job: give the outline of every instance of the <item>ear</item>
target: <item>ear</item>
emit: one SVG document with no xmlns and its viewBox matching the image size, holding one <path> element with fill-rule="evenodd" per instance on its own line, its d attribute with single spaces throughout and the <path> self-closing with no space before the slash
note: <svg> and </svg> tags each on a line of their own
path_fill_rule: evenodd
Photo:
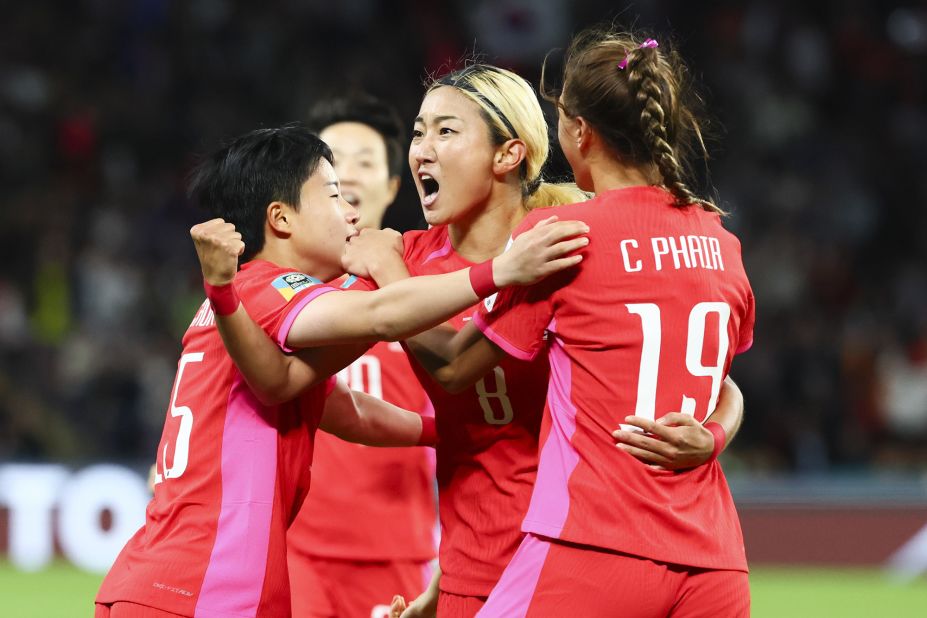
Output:
<svg viewBox="0 0 927 618">
<path fill-rule="evenodd" d="M 493 160 L 493 172 L 497 175 L 502 176 L 516 170 L 525 159 L 527 154 L 527 148 L 525 143 L 520 139 L 510 139 L 497 148 Z"/>
<path fill-rule="evenodd" d="M 577 116 L 574 120 L 574 125 L 571 129 L 571 134 L 575 137 L 577 148 L 581 151 L 586 151 L 593 142 L 595 138 L 592 128 L 585 120 L 582 116 Z"/>
<path fill-rule="evenodd" d="M 390 176 L 388 183 L 389 205 L 393 203 L 397 197 L 401 182 L 400 176 Z"/>
<path fill-rule="evenodd" d="M 266 211 L 266 223 L 274 234 L 281 237 L 288 237 L 292 232 L 291 226 L 292 220 L 292 208 L 282 202 L 274 201 L 269 204 Z"/>
</svg>

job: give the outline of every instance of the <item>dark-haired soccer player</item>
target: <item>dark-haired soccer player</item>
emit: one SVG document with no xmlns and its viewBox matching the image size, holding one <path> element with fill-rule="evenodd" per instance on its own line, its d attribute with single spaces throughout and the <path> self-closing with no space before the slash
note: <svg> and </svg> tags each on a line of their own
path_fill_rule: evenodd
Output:
<svg viewBox="0 0 927 618">
<path fill-rule="evenodd" d="M 359 618 L 388 615 L 388 602 L 396 592 L 413 599 L 425 589 L 431 577 L 430 562 L 435 556 L 434 530 L 436 523 L 433 452 L 429 449 L 371 448 L 319 432 L 316 438 L 313 459 L 313 488 L 287 535 L 287 558 L 290 575 L 293 614 L 297 616 Z M 358 210 L 357 228 L 380 228 L 385 213 L 398 193 L 404 153 L 404 133 L 396 111 L 383 101 L 365 94 L 319 101 L 310 114 L 309 124 L 331 148 L 344 199 Z M 352 388 L 409 410 L 434 415 L 429 401 L 418 381 L 399 342 L 379 342 L 338 375 Z"/>
<path fill-rule="evenodd" d="M 353 350 L 324 348 L 306 356 L 308 370 L 315 373 L 315 386 L 292 393 L 281 387 L 274 397 L 256 396 L 236 369 L 224 347 L 248 346 L 257 335 L 264 344 L 268 335 L 285 351 L 402 337 L 437 324 L 501 286 L 526 283 L 578 262 L 579 257 L 556 258 L 577 248 L 585 239 L 559 242 L 586 230 L 583 224 L 563 223 L 545 224 L 503 256 L 466 270 L 414 280 L 371 292 L 346 291 L 321 283 L 339 276 L 345 244 L 355 234 L 356 210 L 342 199 L 329 148 L 307 129 L 293 125 L 251 132 L 218 149 L 203 161 L 192 178 L 191 195 L 217 218 L 191 229 L 203 271 L 207 298 L 186 332 L 158 453 L 155 494 L 147 510 L 145 526 L 130 539 L 104 581 L 96 599 L 98 616 L 194 616 L 201 617 L 286 616 L 291 614 L 284 534 L 308 491 L 314 432 L 320 426 L 342 437 L 379 445 L 412 445 L 429 441 L 433 432 L 421 417 L 362 394 L 354 393 L 329 379 Z M 230 342 L 220 338 L 225 326 L 246 321 L 245 335 Z M 236 275 L 240 255 L 244 264 Z"/>
</svg>

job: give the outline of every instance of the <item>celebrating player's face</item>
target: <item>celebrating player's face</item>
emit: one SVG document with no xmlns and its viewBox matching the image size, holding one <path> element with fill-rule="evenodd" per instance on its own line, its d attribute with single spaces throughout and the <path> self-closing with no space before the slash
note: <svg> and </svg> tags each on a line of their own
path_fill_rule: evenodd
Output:
<svg viewBox="0 0 927 618">
<path fill-rule="evenodd" d="M 439 87 L 428 93 L 424 99 L 414 125 L 413 137 L 409 152 L 409 164 L 422 203 L 425 219 L 430 225 L 447 224 L 468 216 L 474 207 L 487 200 L 492 186 L 493 176 L 492 168 L 494 148 L 490 140 L 490 132 L 477 104 L 454 87 Z"/>
<path fill-rule="evenodd" d="M 294 218 L 290 224 L 293 234 L 292 239 L 304 264 L 299 265 L 317 277 L 328 280 L 342 273 L 341 257 L 348 239 L 356 234 L 357 210 L 342 198 L 337 177 L 331 164 L 323 158 L 315 171 L 302 186 L 300 194 L 300 209 L 287 214 Z"/>
<path fill-rule="evenodd" d="M 389 173 L 387 151 L 384 139 L 377 131 L 365 124 L 357 122 L 339 122 L 325 128 L 319 135 L 334 152 L 334 169 L 341 182 L 341 191 L 344 199 L 359 210 L 358 228 L 379 228 L 385 211 L 395 198 L 399 183 L 398 177 L 391 177 Z"/>
</svg>

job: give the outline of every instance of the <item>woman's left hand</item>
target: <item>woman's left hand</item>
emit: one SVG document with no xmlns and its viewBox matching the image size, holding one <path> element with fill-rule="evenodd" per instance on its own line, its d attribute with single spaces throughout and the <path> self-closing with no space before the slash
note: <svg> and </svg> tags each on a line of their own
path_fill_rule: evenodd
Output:
<svg viewBox="0 0 927 618">
<path fill-rule="evenodd" d="M 644 463 L 661 467 L 670 470 L 682 470 L 696 467 L 707 462 L 711 457 L 714 445 L 714 435 L 690 415 L 679 413 L 668 413 L 656 421 L 636 416 L 627 416 L 624 423 L 638 428 L 643 431 L 625 430 L 620 429 L 611 433 L 617 442 L 616 446 Z"/>
</svg>

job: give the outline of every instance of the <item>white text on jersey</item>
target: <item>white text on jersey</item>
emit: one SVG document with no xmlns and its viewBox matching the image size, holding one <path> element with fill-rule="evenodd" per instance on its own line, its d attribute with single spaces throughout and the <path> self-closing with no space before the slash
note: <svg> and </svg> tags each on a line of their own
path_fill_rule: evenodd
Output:
<svg viewBox="0 0 927 618">
<path fill-rule="evenodd" d="M 215 317 L 209 300 L 207 299 L 201 306 L 194 317 L 189 327 L 202 327 L 213 326 L 215 323 Z"/>
<path fill-rule="evenodd" d="M 679 269 L 701 268 L 712 270 L 724 270 L 719 240 L 714 237 L 689 235 L 674 237 L 650 237 L 653 261 L 647 265 L 658 271 L 662 270 L 664 266 Z M 640 245 L 636 239 L 624 239 L 620 243 L 624 269 L 629 273 L 642 271 L 645 265 L 642 258 L 646 258 L 645 251 L 640 250 Z"/>
</svg>

